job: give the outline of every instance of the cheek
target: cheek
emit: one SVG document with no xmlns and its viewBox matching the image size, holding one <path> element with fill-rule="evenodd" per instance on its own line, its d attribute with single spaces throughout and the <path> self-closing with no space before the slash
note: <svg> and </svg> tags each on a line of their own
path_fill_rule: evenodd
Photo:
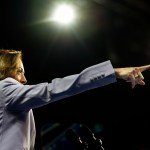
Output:
<svg viewBox="0 0 150 150">
<path fill-rule="evenodd" d="M 19 75 L 15 75 L 14 78 L 15 79 L 18 81 L 22 80 L 21 79 L 21 76 Z"/>
</svg>

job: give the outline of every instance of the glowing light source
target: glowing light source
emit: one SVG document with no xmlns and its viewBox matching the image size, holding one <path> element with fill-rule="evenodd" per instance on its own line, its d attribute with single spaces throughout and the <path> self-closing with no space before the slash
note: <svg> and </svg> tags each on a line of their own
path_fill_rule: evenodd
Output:
<svg viewBox="0 0 150 150">
<path fill-rule="evenodd" d="M 73 8 L 69 5 L 65 4 L 61 5 L 54 11 L 53 17 L 52 15 L 52 20 L 58 22 L 58 23 L 67 24 L 71 23 L 75 17 Z"/>
</svg>

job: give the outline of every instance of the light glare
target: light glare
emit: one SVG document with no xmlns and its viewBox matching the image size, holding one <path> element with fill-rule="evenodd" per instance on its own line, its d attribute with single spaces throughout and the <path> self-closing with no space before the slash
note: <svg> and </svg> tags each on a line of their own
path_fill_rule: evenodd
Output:
<svg viewBox="0 0 150 150">
<path fill-rule="evenodd" d="M 72 22 L 74 18 L 74 12 L 72 7 L 66 4 L 62 4 L 64 5 L 59 6 L 55 11 L 52 18 L 54 22 L 55 21 L 63 24 L 67 24 Z"/>
</svg>

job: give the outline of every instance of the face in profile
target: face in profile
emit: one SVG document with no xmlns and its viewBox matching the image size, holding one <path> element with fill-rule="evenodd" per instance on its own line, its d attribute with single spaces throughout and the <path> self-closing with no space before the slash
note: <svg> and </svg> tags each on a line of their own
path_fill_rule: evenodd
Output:
<svg viewBox="0 0 150 150">
<path fill-rule="evenodd" d="M 18 66 L 12 75 L 13 78 L 22 84 L 25 84 L 27 81 L 25 75 L 25 73 L 23 64 L 24 63 L 20 60 L 19 59 Z"/>
</svg>

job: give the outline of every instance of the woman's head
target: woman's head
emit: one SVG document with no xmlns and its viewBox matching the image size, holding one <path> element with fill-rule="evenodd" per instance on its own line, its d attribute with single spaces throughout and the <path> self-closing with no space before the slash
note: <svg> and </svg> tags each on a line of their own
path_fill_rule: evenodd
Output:
<svg viewBox="0 0 150 150">
<path fill-rule="evenodd" d="M 8 77 L 11 77 L 15 79 L 21 83 L 24 84 L 26 83 L 26 79 L 24 75 L 24 69 L 22 61 L 22 53 L 21 51 L 11 50 L 7 50 L 1 49 L 0 52 L 0 80 L 2 80 Z"/>
</svg>

